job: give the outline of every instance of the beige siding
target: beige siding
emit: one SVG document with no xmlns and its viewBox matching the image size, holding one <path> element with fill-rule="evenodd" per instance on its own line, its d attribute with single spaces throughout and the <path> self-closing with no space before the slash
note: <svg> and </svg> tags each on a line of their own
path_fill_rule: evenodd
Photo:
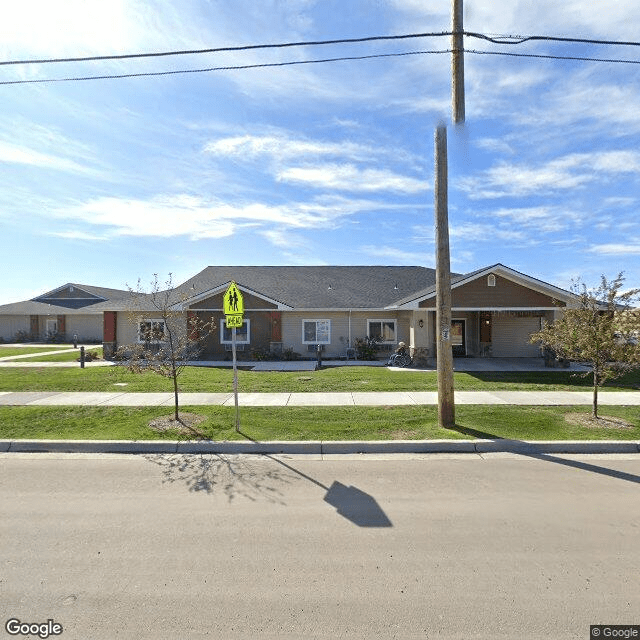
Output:
<svg viewBox="0 0 640 640">
<path fill-rule="evenodd" d="M 72 340 L 74 334 L 78 336 L 79 341 L 101 341 L 103 334 L 103 318 L 102 314 L 98 315 L 94 314 L 85 314 L 83 315 L 66 315 L 66 321 L 65 334 L 68 341 Z"/>
<path fill-rule="evenodd" d="M 30 329 L 30 321 L 28 316 L 0 315 L 0 337 L 7 341 L 11 341 L 19 330 L 29 333 Z"/>
<path fill-rule="evenodd" d="M 540 329 L 540 317 L 530 317 L 520 318 L 507 315 L 495 314 L 493 321 L 493 333 L 492 356 L 497 357 L 537 357 L 540 352 L 539 345 L 529 343 L 530 334 Z"/>
<path fill-rule="evenodd" d="M 284 349 L 291 348 L 304 357 L 313 355 L 313 351 L 309 351 L 307 344 L 303 344 L 303 320 L 331 320 L 330 344 L 324 347 L 324 357 L 344 357 L 349 341 L 353 346 L 356 339 L 367 336 L 368 320 L 396 320 L 397 340 L 409 343 L 410 335 L 410 312 L 363 311 L 339 312 L 282 312 L 282 339 Z"/>
<path fill-rule="evenodd" d="M 138 338 L 137 329 L 137 323 L 141 320 L 161 320 L 158 314 L 148 313 L 142 313 L 134 319 L 127 312 L 119 312 L 117 315 L 117 343 L 118 347 L 137 343 Z M 175 317 L 171 322 L 173 326 L 177 330 L 180 337 L 186 335 L 186 316 Z"/>
</svg>

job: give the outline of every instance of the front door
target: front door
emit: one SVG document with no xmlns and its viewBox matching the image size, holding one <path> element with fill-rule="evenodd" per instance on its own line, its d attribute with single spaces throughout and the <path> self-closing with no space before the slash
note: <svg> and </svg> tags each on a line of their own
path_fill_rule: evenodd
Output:
<svg viewBox="0 0 640 640">
<path fill-rule="evenodd" d="M 465 320 L 453 320 L 451 326 L 451 339 L 453 355 L 455 357 L 466 356 L 465 329 Z"/>
</svg>

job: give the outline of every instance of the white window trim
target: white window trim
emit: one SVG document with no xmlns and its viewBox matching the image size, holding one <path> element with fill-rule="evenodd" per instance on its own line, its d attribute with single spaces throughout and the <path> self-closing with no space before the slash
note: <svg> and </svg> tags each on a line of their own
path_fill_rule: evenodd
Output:
<svg viewBox="0 0 640 640">
<path fill-rule="evenodd" d="M 396 319 L 389 318 L 387 319 L 372 318 L 367 320 L 367 336 L 371 338 L 370 329 L 370 323 L 392 323 L 394 327 L 394 338 L 391 340 L 382 340 L 380 344 L 393 344 L 397 343 L 398 330 L 397 323 Z"/>
<path fill-rule="evenodd" d="M 307 319 L 302 319 L 302 344 L 306 345 L 325 344 L 331 344 L 331 320 L 324 318 L 311 318 Z M 312 322 L 316 324 L 316 338 L 317 336 L 317 323 L 322 322 L 328 323 L 328 339 L 324 341 L 317 341 L 319 340 L 309 341 L 305 340 L 305 323 L 310 323 Z"/>
<path fill-rule="evenodd" d="M 495 287 L 496 285 L 496 278 L 495 274 L 489 274 L 487 277 L 487 286 L 490 287 Z"/>
<path fill-rule="evenodd" d="M 137 342 L 140 344 L 148 343 L 153 344 L 157 344 L 161 343 L 166 342 L 166 339 L 155 341 L 148 341 L 142 337 L 142 333 L 140 329 L 140 325 L 144 323 L 151 323 L 153 329 L 153 324 L 163 324 L 163 337 L 166 338 L 166 323 L 164 319 L 152 318 L 145 318 L 138 321 L 137 326 Z"/>
<path fill-rule="evenodd" d="M 236 345 L 250 344 L 251 336 L 250 319 L 244 319 L 242 324 L 246 324 L 247 329 L 246 334 L 247 338 L 246 340 L 242 340 L 237 337 L 236 340 Z M 232 339 L 224 340 L 224 333 L 226 326 L 226 318 L 221 320 L 220 327 L 220 343 L 224 345 L 231 345 L 233 341 Z"/>
</svg>

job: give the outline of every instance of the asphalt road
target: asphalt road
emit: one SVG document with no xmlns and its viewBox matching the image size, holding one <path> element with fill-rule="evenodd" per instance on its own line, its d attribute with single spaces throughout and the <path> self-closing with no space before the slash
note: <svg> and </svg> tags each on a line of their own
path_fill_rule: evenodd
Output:
<svg viewBox="0 0 640 640">
<path fill-rule="evenodd" d="M 2 637 L 11 637 L 4 628 L 8 618 L 36 624 L 51 620 L 63 626 L 62 640 L 234 638 L 510 638 L 589 638 L 589 624 L 640 624 L 640 456 L 525 457 L 511 454 L 329 459 L 237 456 L 0 454 L 0 582 Z"/>
</svg>

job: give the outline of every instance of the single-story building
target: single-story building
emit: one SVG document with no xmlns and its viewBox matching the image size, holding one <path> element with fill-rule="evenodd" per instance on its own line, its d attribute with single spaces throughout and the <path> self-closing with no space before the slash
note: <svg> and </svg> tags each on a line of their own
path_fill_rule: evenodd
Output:
<svg viewBox="0 0 640 640">
<path fill-rule="evenodd" d="M 210 266 L 173 290 L 174 308 L 186 328 L 191 317 L 216 326 L 200 339 L 200 359 L 217 360 L 228 358 L 231 347 L 231 332 L 226 326 L 222 297 L 233 280 L 243 294 L 245 311 L 243 326 L 237 329 L 237 349 L 248 358 L 254 353 L 278 353 L 287 350 L 312 358 L 320 344 L 325 358 L 346 357 L 358 338 L 377 338 L 383 352 L 393 350 L 401 341 L 431 357 L 436 354 L 435 269 L 413 266 Z M 550 322 L 573 297 L 571 293 L 497 263 L 468 274 L 452 274 L 452 336 L 454 356 L 499 357 L 539 357 L 540 346 L 529 343 L 529 337 L 546 322 Z M 61 338 L 102 341 L 108 356 L 118 347 L 140 341 L 146 328 L 162 333 L 162 320 L 151 304 L 143 304 L 134 315 L 131 292 L 76 284 L 66 284 L 33 300 L 0 306 L 0 337 L 9 341 L 19 334 L 36 339 L 58 334 Z"/>
</svg>

